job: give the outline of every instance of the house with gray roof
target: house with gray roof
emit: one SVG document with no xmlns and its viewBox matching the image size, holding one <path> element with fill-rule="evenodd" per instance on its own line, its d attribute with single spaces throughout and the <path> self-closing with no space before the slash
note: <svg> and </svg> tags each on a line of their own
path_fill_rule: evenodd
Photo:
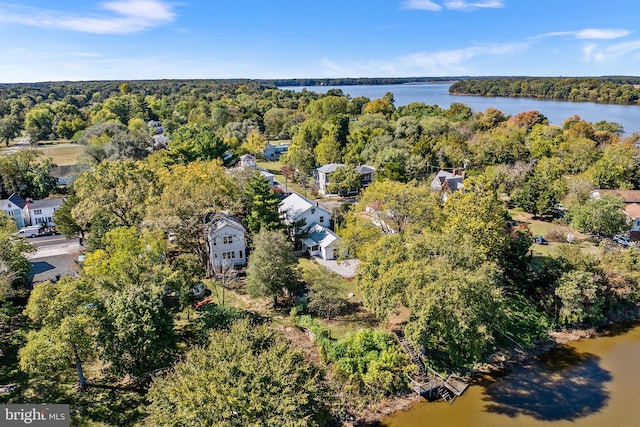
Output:
<svg viewBox="0 0 640 427">
<path fill-rule="evenodd" d="M 60 208 L 64 202 L 64 198 L 60 197 L 41 200 L 33 200 L 28 203 L 28 209 L 31 225 L 37 225 L 44 223 L 47 225 L 54 225 L 53 218 L 54 212 Z"/>
<path fill-rule="evenodd" d="M 326 164 L 318 168 L 314 171 L 314 179 L 318 187 L 318 192 L 324 195 L 328 194 L 328 187 L 331 182 L 330 175 L 337 169 L 345 165 L 341 163 L 329 163 L 331 164 Z M 374 167 L 366 165 L 359 165 L 354 168 L 360 175 L 360 182 L 363 187 L 366 186 L 372 182 L 375 169 Z"/>
<path fill-rule="evenodd" d="M 339 255 L 340 245 L 342 240 L 337 234 L 325 227 L 319 224 L 313 223 L 306 232 L 306 236 L 301 239 L 303 250 L 307 250 L 310 256 L 318 256 L 325 260 L 335 260 Z"/>
<path fill-rule="evenodd" d="M 281 202 L 279 206 L 279 214 L 284 224 L 290 226 L 300 224 L 299 229 L 301 232 L 307 229 L 314 223 L 327 227 L 330 225 L 331 212 L 326 209 L 317 203 L 303 197 L 296 193 L 292 193 Z"/>
<path fill-rule="evenodd" d="M 234 266 L 245 265 L 247 259 L 246 248 L 245 229 L 241 223 L 234 217 L 225 213 L 217 213 L 206 216 L 205 225 L 205 239 L 210 267 L 213 268 L 227 262 Z"/>
<path fill-rule="evenodd" d="M 463 182 L 465 178 L 465 172 L 460 173 L 455 169 L 451 172 L 440 170 L 431 183 L 430 188 L 436 192 L 443 192 L 443 198 L 446 198 L 446 194 L 456 191 L 463 190 L 464 186 Z"/>
</svg>

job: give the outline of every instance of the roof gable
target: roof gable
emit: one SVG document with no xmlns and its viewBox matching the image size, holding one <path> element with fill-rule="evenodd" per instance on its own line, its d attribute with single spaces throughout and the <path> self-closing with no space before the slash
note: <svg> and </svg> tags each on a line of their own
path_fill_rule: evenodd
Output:
<svg viewBox="0 0 640 427">
<path fill-rule="evenodd" d="M 310 209 L 313 208 L 322 210 L 330 215 L 330 212 L 320 205 L 305 198 L 295 193 L 293 193 L 283 200 L 280 205 L 279 211 L 285 213 L 288 220 L 290 221 L 294 221 Z"/>
</svg>

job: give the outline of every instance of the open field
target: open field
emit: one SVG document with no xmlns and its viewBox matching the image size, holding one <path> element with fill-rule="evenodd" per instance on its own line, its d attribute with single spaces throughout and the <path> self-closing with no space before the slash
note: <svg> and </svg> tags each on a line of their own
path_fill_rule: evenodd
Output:
<svg viewBox="0 0 640 427">
<path fill-rule="evenodd" d="M 40 144 L 33 146 L 29 144 L 22 143 L 0 148 L 0 155 L 7 153 L 11 153 L 23 149 L 36 149 L 42 152 L 44 156 L 51 157 L 54 163 L 59 166 L 72 165 L 78 163 L 84 152 L 84 146 L 76 144 L 68 143 L 68 141 L 61 141 L 59 142 L 53 142 L 45 144 Z"/>
</svg>

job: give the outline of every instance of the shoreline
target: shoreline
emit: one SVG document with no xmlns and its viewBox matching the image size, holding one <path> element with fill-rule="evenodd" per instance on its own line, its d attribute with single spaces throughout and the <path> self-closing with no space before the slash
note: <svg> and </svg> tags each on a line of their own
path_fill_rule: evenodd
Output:
<svg viewBox="0 0 640 427">
<path fill-rule="evenodd" d="M 497 376 L 506 374 L 511 368 L 532 360 L 554 349 L 570 343 L 595 337 L 612 329 L 634 323 L 634 326 L 640 326 L 640 308 L 631 313 L 628 313 L 615 321 L 609 321 L 590 328 L 562 329 L 549 331 L 549 338 L 540 341 L 533 347 L 529 349 L 522 349 L 515 347 L 500 349 L 492 354 L 487 361 L 474 367 L 464 378 L 470 381 L 470 385 L 477 385 L 488 375 Z M 408 392 L 402 395 L 391 397 L 379 403 L 375 409 L 366 409 L 357 414 L 357 420 L 352 423 L 342 424 L 346 426 L 361 427 L 380 425 L 382 419 L 396 412 L 410 410 L 418 399 L 413 392 Z"/>
</svg>

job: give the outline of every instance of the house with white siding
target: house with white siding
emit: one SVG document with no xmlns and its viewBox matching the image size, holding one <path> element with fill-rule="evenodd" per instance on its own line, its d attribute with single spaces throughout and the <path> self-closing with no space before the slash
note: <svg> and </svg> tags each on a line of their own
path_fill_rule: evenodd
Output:
<svg viewBox="0 0 640 427">
<path fill-rule="evenodd" d="M 246 248 L 245 229 L 239 221 L 230 215 L 223 213 L 216 213 L 207 217 L 205 228 L 205 238 L 210 267 L 214 267 L 226 261 L 234 266 L 245 265 L 247 259 Z"/>
<path fill-rule="evenodd" d="M 38 225 L 42 223 L 49 225 L 53 224 L 53 213 L 60 208 L 64 202 L 64 198 L 51 198 L 53 199 L 35 200 L 28 202 L 28 209 L 31 225 Z"/>
</svg>

